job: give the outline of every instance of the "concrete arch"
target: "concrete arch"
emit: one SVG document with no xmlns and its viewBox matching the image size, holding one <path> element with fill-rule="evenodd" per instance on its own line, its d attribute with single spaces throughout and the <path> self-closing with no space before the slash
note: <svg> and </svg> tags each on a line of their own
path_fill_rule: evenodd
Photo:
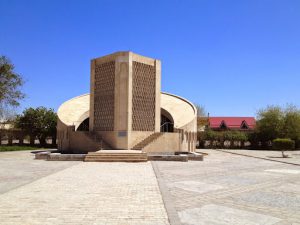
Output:
<svg viewBox="0 0 300 225">
<path fill-rule="evenodd" d="M 181 97 L 167 93 L 161 93 L 161 111 L 170 118 L 171 118 L 174 124 L 174 128 L 178 129 L 182 129 L 195 132 L 197 130 L 191 129 L 194 127 L 186 128 L 184 127 L 188 125 L 195 120 L 197 116 L 197 112 L 195 107 L 192 103 L 185 99 Z M 90 99 L 90 94 L 84 94 L 71 99 L 63 103 L 59 108 L 57 112 L 59 120 L 66 126 L 75 126 L 75 131 L 78 127 L 82 121 L 89 117 Z"/>
</svg>

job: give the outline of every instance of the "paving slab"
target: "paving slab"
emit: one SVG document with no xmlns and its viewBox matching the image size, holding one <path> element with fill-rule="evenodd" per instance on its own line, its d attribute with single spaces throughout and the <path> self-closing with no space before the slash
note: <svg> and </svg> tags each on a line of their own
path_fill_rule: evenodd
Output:
<svg viewBox="0 0 300 225">
<path fill-rule="evenodd" d="M 208 154 L 202 162 L 198 162 L 190 161 L 185 163 L 175 162 L 151 162 L 153 163 L 160 178 L 165 184 L 169 195 L 168 199 L 173 206 L 182 224 L 187 225 L 212 224 L 228 225 L 237 224 L 258 224 L 295 225 L 299 223 L 300 219 L 300 191 L 299 166 L 278 162 L 270 161 L 258 158 L 242 156 L 214 150 L 200 150 Z"/>
<path fill-rule="evenodd" d="M 236 149 L 219 149 L 219 151 L 227 152 L 229 153 L 242 155 L 252 157 L 259 158 L 267 160 L 280 162 L 290 164 L 296 165 L 300 166 L 300 150 L 286 151 L 284 153 L 289 156 L 283 159 L 281 151 L 267 150 L 256 150 Z"/>
<path fill-rule="evenodd" d="M 32 182 L 33 181 L 49 175 L 62 170 L 70 167 L 77 164 L 79 163 L 74 161 L 66 162 L 53 162 L 41 160 L 34 160 L 34 154 L 31 153 L 31 151 L 13 151 L 11 152 L 0 152 L 0 194 L 4 193 L 13 189 Z"/>
<path fill-rule="evenodd" d="M 281 220 L 281 219 L 270 216 L 265 215 L 248 211 L 231 208 L 213 204 L 209 204 L 204 206 L 200 208 L 189 209 L 179 212 L 180 217 L 183 223 L 184 224 L 191 225 L 195 224 L 202 225 L 208 225 L 206 224 L 215 225 L 225 225 L 229 224 L 240 225 L 270 225 L 275 224 Z M 201 220 L 198 219 L 201 218 Z"/>
</svg>

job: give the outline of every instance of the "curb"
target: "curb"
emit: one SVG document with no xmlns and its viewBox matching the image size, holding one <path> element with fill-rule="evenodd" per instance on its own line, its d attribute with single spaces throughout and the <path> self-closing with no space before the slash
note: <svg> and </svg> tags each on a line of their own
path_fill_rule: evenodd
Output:
<svg viewBox="0 0 300 225">
<path fill-rule="evenodd" d="M 167 211 L 168 218 L 170 225 L 181 225 L 181 223 L 176 210 L 173 205 L 173 201 L 168 189 L 162 177 L 156 164 L 156 162 L 151 161 L 152 167 L 155 173 L 158 183 L 162 196 L 162 197 L 166 211 Z"/>
<path fill-rule="evenodd" d="M 287 164 L 291 165 L 300 166 L 300 164 L 295 163 L 287 162 L 276 160 L 266 158 L 262 157 L 248 155 L 239 153 L 231 152 L 218 149 L 213 149 L 216 151 L 225 152 L 223 153 L 228 153 L 236 155 L 244 156 L 254 158 L 261 159 L 265 160 L 270 161 L 281 163 Z"/>
</svg>

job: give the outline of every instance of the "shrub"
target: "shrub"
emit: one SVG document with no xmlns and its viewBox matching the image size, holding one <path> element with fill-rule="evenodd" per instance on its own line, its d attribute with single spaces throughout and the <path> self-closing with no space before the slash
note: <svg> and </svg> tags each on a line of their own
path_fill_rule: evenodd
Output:
<svg viewBox="0 0 300 225">
<path fill-rule="evenodd" d="M 278 138 L 273 140 L 273 149 L 278 150 L 291 150 L 295 149 L 295 141 L 294 141 L 290 139 L 282 139 Z"/>
</svg>

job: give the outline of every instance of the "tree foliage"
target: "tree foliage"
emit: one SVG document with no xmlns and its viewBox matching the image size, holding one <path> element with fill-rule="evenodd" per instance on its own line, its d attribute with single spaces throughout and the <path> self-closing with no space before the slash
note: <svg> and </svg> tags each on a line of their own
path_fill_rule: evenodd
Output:
<svg viewBox="0 0 300 225">
<path fill-rule="evenodd" d="M 295 147 L 295 141 L 294 141 L 290 139 L 284 138 L 286 139 L 278 138 L 273 140 L 273 149 L 278 150 L 293 150 Z"/>
<path fill-rule="evenodd" d="M 23 84 L 23 80 L 21 76 L 18 74 L 14 72 L 14 65 L 10 62 L 8 58 L 4 56 L 1 56 L 0 59 L 0 101 L 14 106 L 19 105 L 19 104 L 18 100 L 24 97 L 24 96 L 18 88 Z"/>
<path fill-rule="evenodd" d="M 20 128 L 30 135 L 33 140 L 37 137 L 39 140 L 41 145 L 45 145 L 46 143 L 46 138 L 50 136 L 52 137 L 56 136 L 56 130 L 57 116 L 53 109 L 48 109 L 44 107 L 39 107 L 37 108 L 29 108 L 24 110 L 22 114 L 22 115 L 17 116 L 15 123 L 16 127 Z"/>
<path fill-rule="evenodd" d="M 278 137 L 280 137 L 282 132 L 284 119 L 284 112 L 281 107 L 277 106 L 269 106 L 265 109 L 263 109 L 258 112 L 257 122 L 256 127 L 256 131 L 258 132 L 260 140 L 263 141 L 267 141 L 272 140 Z"/>
<path fill-rule="evenodd" d="M 265 142 L 271 142 L 275 139 L 280 138 L 286 138 L 291 139 L 297 143 L 299 143 L 300 139 L 300 111 L 297 107 L 292 105 L 288 105 L 288 106 L 284 108 L 277 106 L 270 106 L 258 112 L 258 117 L 257 124 L 254 137 L 255 136 L 258 141 Z"/>
<path fill-rule="evenodd" d="M 300 140 L 300 110 L 296 108 L 297 107 L 291 105 L 286 108 L 285 113 L 283 124 L 283 135 L 285 138 L 289 138 L 297 142 L 298 141 Z"/>
<path fill-rule="evenodd" d="M 10 107 L 14 107 L 19 105 L 19 101 L 24 98 L 24 94 L 21 92 L 20 88 L 23 84 L 24 82 L 21 76 L 15 72 L 14 71 L 14 65 L 10 62 L 8 58 L 4 56 L 0 56 L 0 116 L 3 117 L 3 114 L 8 111 L 9 106 Z"/>
</svg>

